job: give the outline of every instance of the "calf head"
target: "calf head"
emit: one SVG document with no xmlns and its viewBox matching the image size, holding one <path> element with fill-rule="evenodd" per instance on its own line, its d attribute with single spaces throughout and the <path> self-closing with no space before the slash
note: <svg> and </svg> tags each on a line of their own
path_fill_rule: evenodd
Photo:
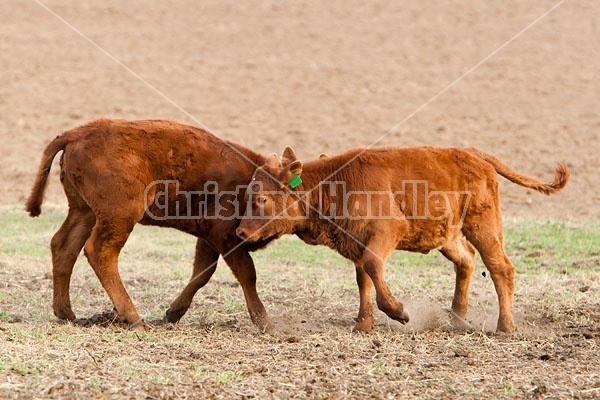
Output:
<svg viewBox="0 0 600 400">
<path fill-rule="evenodd" d="M 275 238 L 287 233 L 293 233 L 302 229 L 306 221 L 306 213 L 302 198 L 295 189 L 302 183 L 302 161 L 298 160 L 292 148 L 288 146 L 284 151 L 280 162 L 276 154 L 269 155 L 264 165 L 256 169 L 246 193 L 246 212 L 236 232 L 240 238 L 250 242 Z"/>
</svg>

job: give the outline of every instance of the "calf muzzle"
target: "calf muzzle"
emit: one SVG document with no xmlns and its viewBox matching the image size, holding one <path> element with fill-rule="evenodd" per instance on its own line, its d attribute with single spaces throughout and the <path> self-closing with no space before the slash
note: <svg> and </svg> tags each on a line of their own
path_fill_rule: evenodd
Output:
<svg viewBox="0 0 600 400">
<path fill-rule="evenodd" d="M 236 230 L 236 234 L 239 238 L 243 240 L 247 240 L 249 237 L 249 235 L 246 230 L 240 227 L 239 226 Z"/>
</svg>

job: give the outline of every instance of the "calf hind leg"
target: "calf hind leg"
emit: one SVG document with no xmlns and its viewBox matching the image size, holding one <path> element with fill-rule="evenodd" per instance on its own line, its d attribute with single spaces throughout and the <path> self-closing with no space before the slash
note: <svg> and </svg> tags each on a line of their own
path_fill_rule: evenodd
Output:
<svg viewBox="0 0 600 400">
<path fill-rule="evenodd" d="M 195 293 L 207 283 L 211 278 L 217 267 L 217 263 L 219 254 L 208 242 L 203 239 L 199 238 L 197 242 L 192 276 L 189 282 L 182 292 L 171 304 L 165 315 L 165 321 L 173 323 L 179 321 L 182 316 L 186 313 L 190 306 Z"/>
<path fill-rule="evenodd" d="M 462 236 L 455 241 L 444 246 L 440 251 L 446 258 L 454 263 L 456 277 L 455 290 L 452 305 L 453 323 L 457 326 L 462 326 L 467 325 L 465 319 L 468 308 L 468 293 L 472 274 L 475 268 L 475 247 Z"/>
<path fill-rule="evenodd" d="M 498 244 L 492 246 L 486 251 L 479 250 L 485 264 L 490 273 L 492 279 L 497 293 L 499 304 L 499 315 L 497 327 L 498 332 L 512 333 L 515 329 L 513 314 L 514 282 L 515 268 L 511 261 L 505 253 L 502 245 Z"/>
<path fill-rule="evenodd" d="M 118 256 L 129 235 L 135 224 L 134 220 L 120 219 L 114 219 L 110 221 L 98 220 L 93 229 L 90 237 L 85 244 L 84 248 L 84 252 L 97 276 L 112 302 L 117 313 L 120 319 L 130 324 L 131 328 L 143 327 L 143 322 L 140 317 L 124 287 L 118 269 Z"/>
<path fill-rule="evenodd" d="M 513 308 L 514 286 L 515 267 L 504 251 L 502 238 L 501 221 L 496 224 L 488 224 L 479 228 L 476 232 L 465 231 L 467 238 L 476 248 L 479 252 L 486 267 L 489 271 L 497 293 L 499 305 L 499 314 L 497 327 L 497 331 L 509 333 L 514 332 L 515 328 L 513 316 Z"/>
<path fill-rule="evenodd" d="M 71 307 L 69 290 L 71 277 L 74 265 L 86 241 L 89 237 L 92 229 L 95 223 L 95 217 L 92 211 L 88 208 L 79 208 L 71 207 L 66 218 L 62 225 L 53 237 L 51 241 L 53 289 L 53 309 L 54 313 L 59 319 L 74 320 L 76 317 Z"/>
</svg>

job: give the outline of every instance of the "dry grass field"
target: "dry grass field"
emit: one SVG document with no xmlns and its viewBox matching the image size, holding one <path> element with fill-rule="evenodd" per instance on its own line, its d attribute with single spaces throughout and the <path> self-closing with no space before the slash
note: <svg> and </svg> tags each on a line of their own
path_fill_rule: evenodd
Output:
<svg viewBox="0 0 600 400">
<path fill-rule="evenodd" d="M 291 2 L 261 1 L 112 0 L 106 1 L 18 0 L 0 2 L 0 279 L 0 398 L 340 398 L 600 398 L 599 334 L 600 330 L 600 160 L 600 2 L 576 0 L 413 2 L 300 0 Z M 396 252 L 385 270 L 392 290 L 406 305 L 412 321 L 403 327 L 378 312 L 374 332 L 364 335 L 350 333 L 359 303 L 352 265 L 326 248 L 310 247 L 288 236 L 255 254 L 259 293 L 277 328 L 273 334 L 261 334 L 250 322 L 240 288 L 225 264 L 197 295 L 190 310 L 177 326 L 160 322 L 167 307 L 189 278 L 195 239 L 175 231 L 137 227 L 119 259 L 122 278 L 140 313 L 155 326 L 145 333 L 133 333 L 105 318 L 88 327 L 59 322 L 53 315 L 49 241 L 67 213 L 55 164 L 43 215 L 33 221 L 22 211 L 43 147 L 58 133 L 97 117 L 168 118 L 208 128 L 216 134 L 269 155 L 291 144 L 303 160 L 370 144 L 404 146 L 474 146 L 498 156 L 517 171 L 550 180 L 554 163 L 565 160 L 573 175 L 564 191 L 549 198 L 500 180 L 507 252 L 517 267 L 515 307 L 516 334 L 494 336 L 497 306 L 493 285 L 479 261 L 471 289 L 470 330 L 452 330 L 447 319 L 453 288 L 453 267 L 438 254 L 420 255 Z M 109 299 L 82 255 L 75 268 L 71 291 L 74 310 L 81 318 L 111 310 Z"/>
<path fill-rule="evenodd" d="M 352 265 L 325 247 L 308 247 L 295 238 L 283 238 L 257 254 L 259 292 L 276 325 L 275 334 L 260 334 L 248 318 L 241 289 L 226 266 L 221 264 L 209 285 L 199 292 L 191 309 L 177 326 L 160 322 L 174 295 L 184 286 L 191 269 L 194 239 L 178 232 L 144 227 L 137 228 L 121 255 L 121 271 L 127 287 L 142 315 L 156 326 L 142 335 L 102 318 L 90 328 L 59 322 L 52 316 L 48 241 L 64 215 L 61 210 L 50 210 L 39 220 L 26 221 L 17 209 L 3 209 L 0 218 L 4 231 L 0 244 L 2 258 L 0 302 L 0 397 L 25 398 L 96 398 L 109 397 L 162 398 L 441 398 L 515 398 L 596 398 L 600 393 L 598 349 L 600 313 L 599 284 L 600 258 L 596 245 L 600 240 L 599 224 L 511 223 L 507 225 L 507 251 L 518 267 L 516 301 L 517 334 L 506 336 L 493 336 L 497 315 L 497 304 L 491 279 L 482 276 L 483 265 L 476 270 L 471 291 L 470 330 L 458 331 L 451 329 L 448 310 L 453 290 L 453 267 L 440 255 L 416 255 L 398 252 L 389 260 L 387 272 L 389 284 L 405 303 L 413 319 L 405 327 L 377 312 L 375 330 L 367 336 L 350 332 L 359 302 Z M 83 256 L 76 266 L 72 286 L 73 306 L 78 316 L 88 317 L 111 309 L 110 302 Z"/>
</svg>

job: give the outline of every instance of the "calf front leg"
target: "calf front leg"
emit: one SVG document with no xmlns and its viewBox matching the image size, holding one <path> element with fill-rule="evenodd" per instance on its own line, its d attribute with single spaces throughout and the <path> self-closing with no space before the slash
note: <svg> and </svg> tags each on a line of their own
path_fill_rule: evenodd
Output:
<svg viewBox="0 0 600 400">
<path fill-rule="evenodd" d="M 389 289 L 384 278 L 384 269 L 385 259 L 389 252 L 380 252 L 378 244 L 375 240 L 375 246 L 369 245 L 366 250 L 363 256 L 363 263 L 364 269 L 372 281 L 376 291 L 376 299 L 378 308 L 391 318 L 404 324 L 409 321 L 409 315 L 404 311 L 404 307 L 402 303 L 397 301 Z"/>
<path fill-rule="evenodd" d="M 354 331 L 361 332 L 367 332 L 371 330 L 374 324 L 373 309 L 371 298 L 371 293 L 372 283 L 371 279 L 364 269 L 362 263 L 359 262 L 355 263 L 357 284 L 359 289 L 360 303 L 357 321 L 354 328 Z"/>
<path fill-rule="evenodd" d="M 179 321 L 182 316 L 186 313 L 190 306 L 194 296 L 198 290 L 208 283 L 216 269 L 219 254 L 206 240 L 199 238 L 197 242 L 192 276 L 189 282 L 183 290 L 171 304 L 165 315 L 165 320 L 172 323 Z"/>
<path fill-rule="evenodd" d="M 258 326 L 261 331 L 266 332 L 272 332 L 273 326 L 264 306 L 258 296 L 256 288 L 256 273 L 253 261 L 249 253 L 241 248 L 238 248 L 224 257 L 225 261 L 231 269 L 233 273 L 242 287 L 244 294 L 249 314 L 253 323 Z"/>
</svg>

